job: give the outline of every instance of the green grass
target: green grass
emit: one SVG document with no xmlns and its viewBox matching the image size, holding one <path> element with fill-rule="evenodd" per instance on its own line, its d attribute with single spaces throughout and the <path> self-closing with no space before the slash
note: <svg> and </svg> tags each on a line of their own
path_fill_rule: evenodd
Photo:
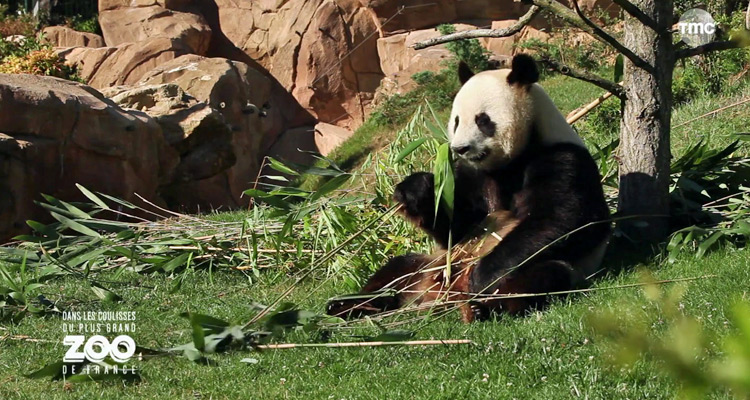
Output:
<svg viewBox="0 0 750 400">
<path fill-rule="evenodd" d="M 214 356 L 220 363 L 215 367 L 200 366 L 180 357 L 139 362 L 144 380 L 139 384 L 94 383 L 74 384 L 66 390 L 61 382 L 23 379 L 20 375 L 63 357 L 61 322 L 59 318 L 26 318 L 17 326 L 5 326 L 1 335 L 27 335 L 47 342 L 0 341 L 0 397 L 5 398 L 155 398 L 200 396 L 204 398 L 345 398 L 349 399 L 470 398 L 514 398 L 541 399 L 574 397 L 589 398 L 670 398 L 676 389 L 674 381 L 662 375 L 659 362 L 640 362 L 625 372 L 610 365 L 595 335 L 585 322 L 586 314 L 618 309 L 623 303 L 643 301 L 640 289 L 614 289 L 573 296 L 554 304 L 549 310 L 524 318 L 505 318 L 495 322 L 462 325 L 455 316 L 430 324 L 416 333 L 419 339 L 439 338 L 472 339 L 477 345 L 364 349 L 310 349 L 272 350 L 251 354 L 240 352 Z M 49 296 L 84 310 L 125 310 L 137 312 L 137 330 L 133 337 L 140 346 L 167 347 L 191 341 L 186 321 L 177 315 L 183 311 L 201 312 L 243 323 L 252 316 L 248 306 L 252 301 L 269 302 L 285 284 L 263 283 L 250 286 L 240 273 L 221 272 L 210 282 L 205 272 L 189 276 L 179 293 L 168 294 L 169 278 L 132 276 L 132 286 L 118 291 L 125 299 L 121 306 L 95 302 L 78 280 L 68 279 L 55 284 Z M 733 299 L 746 293 L 750 275 L 750 253 L 725 248 L 697 261 L 687 254 L 672 265 L 640 265 L 633 268 L 650 270 L 660 279 L 714 274 L 718 277 L 690 282 L 683 302 L 685 313 L 698 317 L 707 329 L 720 335 L 729 331 L 727 311 Z M 313 282 L 296 289 L 291 300 L 320 311 L 325 297 L 343 290 L 333 281 L 320 288 Z M 600 279 L 595 286 L 600 288 L 638 282 L 638 273 L 628 272 Z M 304 334 L 292 334 L 287 340 L 307 342 L 317 340 Z M 239 362 L 244 357 L 258 358 L 258 364 L 248 365 Z M 651 315 L 656 332 L 659 328 L 660 315 Z M 333 341 L 354 340 L 343 335 L 335 335 Z M 315 297 L 306 299 L 307 291 L 317 289 Z"/>
<path fill-rule="evenodd" d="M 548 310 L 523 318 L 504 318 L 488 323 L 460 324 L 457 314 L 425 324 L 412 323 L 404 328 L 416 330 L 416 339 L 471 339 L 476 345 L 377 348 L 268 350 L 259 353 L 237 352 L 209 356 L 218 362 L 216 367 L 201 366 L 179 357 L 153 359 L 135 363 L 141 368 L 143 381 L 139 384 L 107 383 L 80 383 L 64 386 L 62 382 L 26 379 L 22 375 L 63 358 L 63 320 L 56 317 L 27 317 L 18 324 L 0 325 L 0 398 L 18 399 L 53 398 L 304 398 L 315 399 L 508 398 L 531 399 L 572 398 L 674 398 L 678 392 L 678 383 L 666 374 L 660 361 L 642 360 L 625 370 L 608 362 L 607 347 L 587 322 L 587 316 L 620 311 L 625 304 L 645 304 L 639 315 L 650 320 L 655 337 L 664 336 L 665 322 L 660 312 L 646 302 L 640 288 L 619 288 L 574 295 L 556 302 Z M 82 281 L 70 277 L 48 283 L 40 292 L 67 310 L 95 311 L 104 310 L 137 311 L 137 331 L 132 335 L 138 345 L 164 349 L 192 341 L 189 323 L 178 314 L 185 311 L 199 312 L 241 324 L 253 317 L 252 302 L 268 304 L 291 285 L 295 278 L 293 265 L 306 263 L 292 257 L 291 264 L 271 265 L 258 275 L 228 270 L 186 272 L 179 292 L 169 293 L 175 276 L 127 273 L 118 277 L 100 274 L 99 279 L 115 279 L 123 283 L 110 287 L 124 299 L 116 304 L 100 302 Z M 750 278 L 750 252 L 727 245 L 698 260 L 685 252 L 672 264 L 660 261 L 661 257 L 620 269 L 616 254 L 606 259 L 606 265 L 618 271 L 595 280 L 594 289 L 641 282 L 641 271 L 648 271 L 660 280 L 708 275 L 716 276 L 685 283 L 687 290 L 681 302 L 684 314 L 698 318 L 709 333 L 721 338 L 733 329 L 727 313 L 738 297 L 747 301 Z M 305 309 L 322 312 L 326 298 L 351 291 L 376 264 L 359 273 L 359 282 L 342 273 L 362 264 L 339 257 L 331 268 L 296 287 L 288 299 Z M 730 133 L 750 131 L 750 121 L 745 117 L 750 108 L 747 104 L 674 130 L 674 156 L 702 137 L 719 146 L 730 141 Z M 365 168 L 385 161 L 371 155 L 394 140 L 396 128 L 365 124 L 353 139 L 335 152 L 336 161 L 357 159 L 359 153 L 367 153 Z M 555 76 L 542 82 L 565 114 L 601 94 L 597 88 Z M 687 121 L 719 107 L 737 102 L 747 90 L 725 96 L 703 97 L 675 111 L 675 123 Z M 383 240 L 367 251 L 400 252 L 404 248 L 384 250 L 388 241 L 403 234 L 403 226 L 393 224 L 383 227 Z M 310 343 L 323 341 L 316 333 L 292 332 L 282 342 Z M 249 217 L 247 211 L 212 215 L 215 221 L 238 221 Z M 424 249 L 424 236 L 409 230 L 408 249 Z M 362 340 L 337 330 L 329 340 L 336 342 Z M 357 180 L 354 189 L 372 193 L 374 184 L 370 180 Z M 585 140 L 603 145 L 613 138 L 595 133 Z M 425 169 L 424 165 L 416 164 L 403 167 L 385 166 L 401 175 L 405 169 Z M 375 335 L 378 330 L 366 326 L 352 333 Z M 716 340 L 708 345 L 710 355 L 721 354 Z M 240 363 L 246 356 L 258 359 L 257 365 Z M 729 398 L 729 393 L 715 392 L 710 398 Z M 22 335 L 39 341 L 13 340 Z M 357 255 L 356 249 L 349 249 L 347 256 Z"/>
</svg>

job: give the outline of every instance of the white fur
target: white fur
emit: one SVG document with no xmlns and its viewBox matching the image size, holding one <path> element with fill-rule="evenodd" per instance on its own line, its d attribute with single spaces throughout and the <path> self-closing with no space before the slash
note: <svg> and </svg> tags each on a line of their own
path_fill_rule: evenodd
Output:
<svg viewBox="0 0 750 400">
<path fill-rule="evenodd" d="M 584 146 L 583 141 L 566 121 L 542 87 L 536 84 L 530 86 L 518 84 L 511 85 L 506 81 L 511 70 L 505 69 L 478 73 L 466 82 L 455 97 L 448 129 L 452 148 L 471 146 L 471 150 L 464 157 L 469 160 L 487 154 L 485 158 L 478 162 L 473 162 L 477 167 L 488 170 L 502 166 L 519 155 L 527 144 L 533 126 L 536 129 L 543 144 L 572 143 Z M 476 115 L 485 112 L 496 125 L 495 136 L 489 137 L 481 132 L 475 122 Z M 456 117 L 460 118 L 458 127 L 455 126 Z"/>
</svg>

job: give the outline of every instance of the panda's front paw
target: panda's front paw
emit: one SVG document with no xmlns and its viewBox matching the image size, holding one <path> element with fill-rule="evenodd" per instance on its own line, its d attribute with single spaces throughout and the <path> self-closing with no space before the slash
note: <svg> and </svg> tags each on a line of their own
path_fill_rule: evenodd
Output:
<svg viewBox="0 0 750 400">
<path fill-rule="evenodd" d="M 434 214 L 434 179 L 432 173 L 420 172 L 409 176 L 396 186 L 393 197 L 394 200 L 403 206 L 403 213 L 408 217 L 416 220 L 417 224 L 424 224 Z"/>
</svg>

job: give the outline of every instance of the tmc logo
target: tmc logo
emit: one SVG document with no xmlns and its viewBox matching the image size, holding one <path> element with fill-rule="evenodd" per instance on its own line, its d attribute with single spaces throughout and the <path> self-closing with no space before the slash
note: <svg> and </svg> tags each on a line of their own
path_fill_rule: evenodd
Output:
<svg viewBox="0 0 750 400">
<path fill-rule="evenodd" d="M 678 23 L 678 27 L 682 40 L 691 47 L 695 47 L 707 44 L 713 41 L 717 31 L 717 25 L 711 14 L 704 10 L 700 9 L 692 9 L 685 12 Z"/>
<path fill-rule="evenodd" d="M 129 335 L 123 335 L 117 336 L 111 343 L 106 337 L 99 335 L 92 336 L 87 341 L 83 335 L 67 335 L 63 341 L 64 345 L 70 346 L 63 359 L 64 362 L 81 362 L 85 360 L 92 362 L 100 362 L 109 357 L 114 361 L 118 363 L 125 363 L 135 354 L 136 348 L 134 340 Z M 83 347 L 83 351 L 79 350 Z"/>
</svg>

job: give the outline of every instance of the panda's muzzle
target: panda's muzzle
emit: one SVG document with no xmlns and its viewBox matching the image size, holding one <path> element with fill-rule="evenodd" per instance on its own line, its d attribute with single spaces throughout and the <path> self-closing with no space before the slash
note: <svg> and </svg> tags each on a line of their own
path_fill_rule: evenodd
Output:
<svg viewBox="0 0 750 400">
<path fill-rule="evenodd" d="M 485 150 L 478 151 L 474 146 L 468 145 L 461 146 L 452 146 L 451 149 L 453 153 L 457 156 L 474 163 L 478 163 L 486 159 L 489 154 L 489 152 Z"/>
<path fill-rule="evenodd" d="M 475 154 L 467 158 L 470 161 L 475 163 L 479 163 L 486 159 L 488 157 L 489 153 L 485 151 L 481 151 L 481 152 Z"/>
</svg>

